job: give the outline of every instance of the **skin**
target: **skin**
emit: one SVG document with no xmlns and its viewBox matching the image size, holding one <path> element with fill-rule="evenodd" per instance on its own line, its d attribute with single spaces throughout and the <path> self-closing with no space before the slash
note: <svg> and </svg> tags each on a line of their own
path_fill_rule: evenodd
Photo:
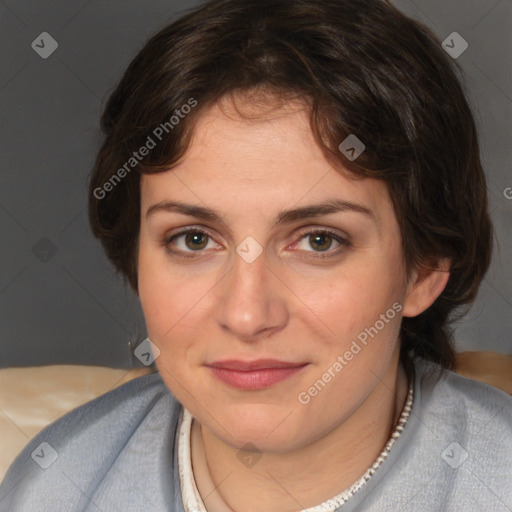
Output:
<svg viewBox="0 0 512 512">
<path fill-rule="evenodd" d="M 193 140 L 183 159 L 169 171 L 141 177 L 141 222 L 138 261 L 139 294 L 150 338 L 160 349 L 157 367 L 169 389 L 194 417 L 194 433 L 200 428 L 209 471 L 222 499 L 235 511 L 253 512 L 294 511 L 321 503 L 353 484 L 367 469 L 382 450 L 403 408 L 409 383 L 399 360 L 399 330 L 402 316 L 416 316 L 431 305 L 447 284 L 449 266 L 444 263 L 435 270 L 415 270 L 407 278 L 398 224 L 385 183 L 371 179 L 355 180 L 328 162 L 311 134 L 307 109 L 299 102 L 283 102 L 267 109 L 238 96 L 235 107 L 246 113 L 259 115 L 253 119 L 241 119 L 230 102 L 224 101 L 203 112 L 195 127 Z M 226 359 L 252 360 L 261 358 L 309 363 L 301 372 L 264 390 L 246 391 L 232 388 L 215 377 L 205 363 Z M 365 329 L 373 325 L 397 301 L 404 307 L 307 405 L 299 402 L 297 395 L 309 389 Z M 350 209 L 273 226 L 273 221 L 281 211 L 320 203 L 329 199 L 339 199 L 366 207 L 371 216 Z M 159 208 L 147 216 L 148 208 L 168 200 L 215 209 L 226 225 Z M 236 248 L 250 235 L 264 251 L 250 264 L 237 254 Z M 249 468 L 236 455 L 248 443 L 254 444 L 262 457 Z M 186 234 L 168 241 L 182 229 L 192 227 L 206 230 L 212 235 L 187 239 Z M 349 242 L 341 244 L 333 238 L 309 236 L 308 231 L 330 229 Z M 193 460 L 198 448 L 192 444 Z"/>
</svg>

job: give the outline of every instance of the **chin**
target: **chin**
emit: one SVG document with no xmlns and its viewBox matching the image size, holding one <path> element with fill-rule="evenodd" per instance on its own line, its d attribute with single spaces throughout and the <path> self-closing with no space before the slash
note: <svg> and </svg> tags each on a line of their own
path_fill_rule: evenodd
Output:
<svg viewBox="0 0 512 512">
<path fill-rule="evenodd" d="M 293 441 L 298 435 L 303 435 L 295 422 L 292 423 L 292 413 L 287 419 L 287 414 L 276 414 L 275 407 L 268 407 L 263 404 L 256 404 L 247 411 L 247 406 L 243 406 L 244 411 L 234 408 L 230 411 L 215 416 L 218 422 L 226 428 L 219 428 L 219 424 L 214 424 L 212 431 L 226 443 L 238 449 L 246 450 L 245 445 L 251 442 L 259 451 L 270 452 L 285 452 L 294 448 L 293 444 L 300 444 L 299 440 Z"/>
</svg>

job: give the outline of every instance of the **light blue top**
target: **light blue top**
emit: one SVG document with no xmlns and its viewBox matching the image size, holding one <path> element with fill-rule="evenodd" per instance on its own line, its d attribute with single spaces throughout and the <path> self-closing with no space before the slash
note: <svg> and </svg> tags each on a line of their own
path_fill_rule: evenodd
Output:
<svg viewBox="0 0 512 512">
<path fill-rule="evenodd" d="M 138 378 L 68 413 L 37 435 L 13 462 L 0 488 L 0 512 L 184 512 L 178 470 L 178 434 L 184 409 L 166 387 L 158 373 Z M 512 397 L 495 388 L 444 370 L 430 374 L 425 371 L 440 369 L 436 366 L 416 359 L 413 407 L 408 421 L 388 456 L 367 483 L 345 504 L 338 508 L 338 512 L 429 512 L 436 511 L 459 512 L 512 512 Z"/>
</svg>

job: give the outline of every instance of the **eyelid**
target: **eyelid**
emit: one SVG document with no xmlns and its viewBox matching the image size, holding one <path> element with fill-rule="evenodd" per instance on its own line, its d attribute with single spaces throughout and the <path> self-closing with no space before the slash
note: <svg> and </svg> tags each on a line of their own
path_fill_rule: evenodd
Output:
<svg viewBox="0 0 512 512">
<path fill-rule="evenodd" d="M 213 232 L 208 228 L 204 226 L 194 225 L 190 225 L 192 226 L 188 226 L 181 228 L 176 228 L 176 230 L 172 230 L 165 233 L 164 238 L 169 240 L 175 237 L 186 234 L 190 232 L 196 232 L 203 233 L 213 238 Z"/>
<path fill-rule="evenodd" d="M 306 226 L 308 227 L 298 229 L 298 236 L 303 237 L 304 235 L 320 233 L 326 233 L 348 241 L 348 235 L 336 229 L 325 226 Z"/>
</svg>

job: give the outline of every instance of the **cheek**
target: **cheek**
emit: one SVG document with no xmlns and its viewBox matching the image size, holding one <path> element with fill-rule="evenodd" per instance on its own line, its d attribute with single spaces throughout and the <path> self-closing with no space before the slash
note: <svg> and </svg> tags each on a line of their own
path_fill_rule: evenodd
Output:
<svg viewBox="0 0 512 512">
<path fill-rule="evenodd" d="M 139 266 L 138 271 L 139 297 L 144 314 L 149 337 L 159 345 L 161 344 L 165 335 L 176 323 L 179 317 L 180 310 L 186 301 L 184 295 L 185 288 L 179 285 L 175 280 L 171 280 L 160 255 L 154 250 L 148 248 L 142 238 L 139 253 Z"/>
<path fill-rule="evenodd" d="M 374 322 L 378 317 L 388 309 L 399 296 L 398 288 L 388 275 L 383 275 L 373 271 L 365 272 L 355 268 L 354 271 L 345 271 L 331 279 L 327 287 L 322 289 L 311 287 L 308 291 L 311 303 L 317 311 L 321 312 L 331 322 L 336 325 L 338 329 L 342 326 L 344 331 L 349 331 L 370 321 Z"/>
<path fill-rule="evenodd" d="M 398 265 L 387 265 L 381 258 L 381 262 L 373 261 L 363 265 L 361 261 L 346 267 L 321 287 L 308 286 L 303 288 L 304 301 L 309 307 L 311 318 L 315 317 L 321 319 L 326 336 L 324 339 L 331 358 L 349 349 L 353 341 L 358 341 L 362 351 L 366 353 L 362 360 L 391 349 L 399 332 L 401 317 L 400 313 L 402 296 L 401 276 Z M 366 349 L 372 347 L 371 353 Z M 359 351 L 356 346 L 353 351 Z"/>
<path fill-rule="evenodd" d="M 208 300 L 208 294 L 215 282 L 203 275 L 191 275 L 179 270 L 177 266 L 172 266 L 166 257 L 165 252 L 147 248 L 142 242 L 139 254 L 138 280 L 139 284 L 139 297 L 144 314 L 149 337 L 162 348 L 178 339 L 185 340 L 193 333 L 189 332 L 201 325 L 203 312 Z"/>
</svg>

